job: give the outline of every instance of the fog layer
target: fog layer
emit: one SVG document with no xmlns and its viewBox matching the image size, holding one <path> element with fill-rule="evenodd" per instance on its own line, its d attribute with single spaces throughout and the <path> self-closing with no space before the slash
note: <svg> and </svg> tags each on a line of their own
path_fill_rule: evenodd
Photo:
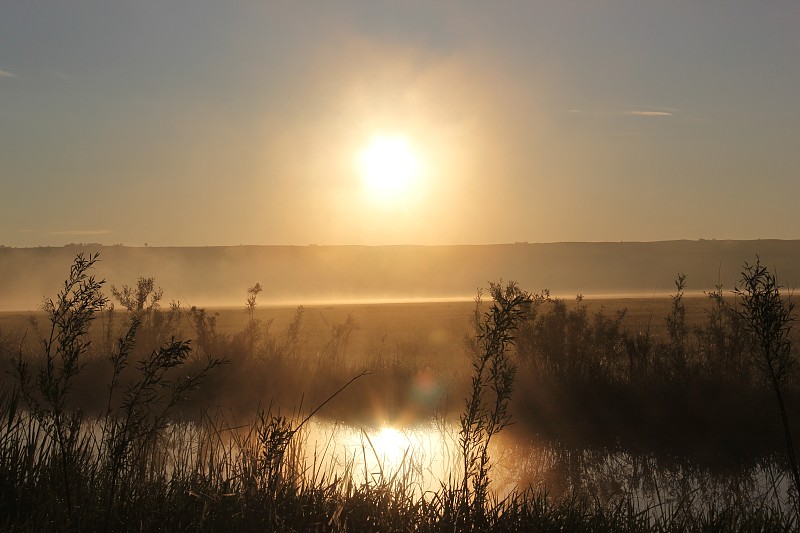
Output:
<svg viewBox="0 0 800 533">
<path fill-rule="evenodd" d="M 134 284 L 138 276 L 155 277 L 157 284 L 165 289 L 164 301 L 178 300 L 185 304 L 202 306 L 243 305 L 247 288 L 259 282 L 265 289 L 259 300 L 262 305 L 292 305 L 302 303 L 352 301 L 469 298 L 489 280 L 515 280 L 529 291 L 548 289 L 558 295 L 650 295 L 673 291 L 673 281 L 679 272 L 687 274 L 687 291 L 710 290 L 718 283 L 732 290 L 745 261 L 753 262 L 758 254 L 763 264 L 775 269 L 782 284 L 791 288 L 800 280 L 800 241 L 760 240 L 752 241 L 671 241 L 644 243 L 568 243 L 465 246 L 269 246 L 144 248 L 117 246 L 68 246 L 60 248 L 0 248 L 0 310 L 35 310 L 45 296 L 55 296 L 76 254 L 101 253 L 96 275 L 117 286 Z"/>
</svg>

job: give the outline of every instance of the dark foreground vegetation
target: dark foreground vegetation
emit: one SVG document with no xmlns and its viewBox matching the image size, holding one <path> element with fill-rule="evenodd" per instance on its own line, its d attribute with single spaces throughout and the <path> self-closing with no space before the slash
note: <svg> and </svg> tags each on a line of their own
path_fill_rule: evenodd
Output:
<svg viewBox="0 0 800 533">
<path fill-rule="evenodd" d="M 301 357 L 303 308 L 279 335 L 253 315 L 261 285 L 250 287 L 246 298 L 247 326 L 234 334 L 218 333 L 215 316 L 200 308 L 160 307 L 161 293 L 151 278 L 141 278 L 135 286 L 111 287 L 111 295 L 125 311 L 115 311 L 90 271 L 97 257 L 78 256 L 58 297 L 44 303 L 46 320 L 32 328 L 33 341 L 18 332 L 0 332 L 0 349 L 11 370 L 0 394 L 0 527 L 6 530 L 150 531 L 154 530 L 403 531 L 796 531 L 800 526 L 796 512 L 798 479 L 791 428 L 796 426 L 798 388 L 791 338 L 791 305 L 784 301 L 772 275 L 758 263 L 746 267 L 732 302 L 719 289 L 712 293 L 706 322 L 688 325 L 683 298 L 685 279 L 679 275 L 664 336 L 646 326 L 631 331 L 623 326 L 624 313 L 590 312 L 580 299 L 574 303 L 524 291 L 512 283 L 490 285 L 491 303 L 476 302 L 472 334 L 456 371 L 444 372 L 454 361 L 431 368 L 396 358 L 378 358 L 357 368 L 345 358 L 350 335 L 358 326 L 354 317 L 334 324 L 313 357 Z M 531 486 L 502 495 L 492 490 L 493 444 L 514 421 L 533 437 L 576 447 L 719 457 L 724 461 L 776 462 L 781 472 L 760 498 L 735 492 L 712 499 L 689 495 L 674 502 L 643 505 L 632 494 L 601 498 L 574 485 L 556 495 Z M 432 416 L 450 397 L 458 398 L 458 465 L 435 491 L 420 491 L 411 475 L 380 470 L 356 482 L 352 464 L 344 475 L 302 455 L 306 424 L 319 411 L 366 418 L 365 398 L 375 398 L 384 415 Z M 286 417 L 264 392 L 303 391 L 306 408 Z M 417 391 L 413 388 L 426 374 L 435 374 L 439 386 Z M 178 336 L 187 319 L 192 329 L 191 342 Z M 238 405 L 256 399 L 256 406 Z"/>
</svg>

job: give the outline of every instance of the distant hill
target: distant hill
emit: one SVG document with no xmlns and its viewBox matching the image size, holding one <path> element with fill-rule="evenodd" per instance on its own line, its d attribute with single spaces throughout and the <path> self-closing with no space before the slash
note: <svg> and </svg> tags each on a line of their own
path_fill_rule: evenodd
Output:
<svg viewBox="0 0 800 533">
<path fill-rule="evenodd" d="M 775 269 L 783 285 L 793 286 L 800 281 L 800 241 L 766 240 L 738 241 L 701 241 L 517 244 L 462 246 L 287 246 L 179 247 L 70 246 L 58 248 L 0 248 L 0 310 L 36 309 L 44 296 L 55 296 L 76 254 L 100 252 L 101 261 L 95 273 L 112 284 L 134 284 L 138 276 L 154 276 L 165 292 L 165 301 L 174 299 L 192 305 L 243 305 L 247 288 L 259 281 L 266 291 L 258 298 L 261 305 L 348 300 L 470 297 L 490 280 L 516 280 L 525 289 L 535 291 L 546 289 L 561 295 L 653 294 L 670 292 L 678 272 L 687 274 L 688 291 L 710 290 L 720 281 L 726 290 L 733 288 L 745 261 L 753 262 L 758 253 L 763 264 Z"/>
</svg>

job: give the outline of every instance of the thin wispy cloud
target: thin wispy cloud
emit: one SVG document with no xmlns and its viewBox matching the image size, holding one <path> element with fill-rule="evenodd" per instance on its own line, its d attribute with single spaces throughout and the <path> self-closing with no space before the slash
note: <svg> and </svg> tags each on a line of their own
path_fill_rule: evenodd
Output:
<svg viewBox="0 0 800 533">
<path fill-rule="evenodd" d="M 632 109 L 626 110 L 587 110 L 580 108 L 572 108 L 565 110 L 571 114 L 583 114 L 588 116 L 603 117 L 633 116 L 650 117 L 670 117 L 679 114 L 678 110 L 669 108 L 647 108 L 647 106 L 636 106 Z"/>
<path fill-rule="evenodd" d="M 69 82 L 71 83 L 77 81 L 77 78 L 69 74 L 65 73 L 61 71 L 52 70 L 48 72 L 55 78 L 60 81 L 65 82 Z"/>
<path fill-rule="evenodd" d="M 626 115 L 638 116 L 653 117 L 660 117 L 673 116 L 674 114 L 673 112 L 663 111 L 649 111 L 635 110 L 625 112 Z"/>
<path fill-rule="evenodd" d="M 0 69 L 0 78 L 16 78 L 19 77 L 15 74 L 9 71 Z"/>
</svg>

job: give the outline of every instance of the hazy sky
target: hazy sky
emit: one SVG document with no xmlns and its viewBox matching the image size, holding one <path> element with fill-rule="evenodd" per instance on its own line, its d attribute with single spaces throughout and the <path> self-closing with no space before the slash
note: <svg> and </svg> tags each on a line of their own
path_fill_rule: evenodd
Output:
<svg viewBox="0 0 800 533">
<path fill-rule="evenodd" d="M 424 244 L 732 238 L 800 238 L 800 1 L 722 1 L 314 2 L 137 0 L 129 2 L 0 0 L 0 244 L 18 246 L 88 242 L 163 245 L 291 244 Z M 412 185 L 379 198 L 365 189 L 357 156 L 378 135 L 402 137 L 415 153 L 420 171 Z"/>
</svg>

